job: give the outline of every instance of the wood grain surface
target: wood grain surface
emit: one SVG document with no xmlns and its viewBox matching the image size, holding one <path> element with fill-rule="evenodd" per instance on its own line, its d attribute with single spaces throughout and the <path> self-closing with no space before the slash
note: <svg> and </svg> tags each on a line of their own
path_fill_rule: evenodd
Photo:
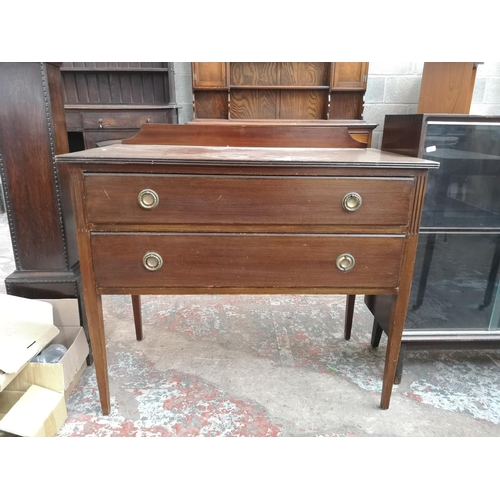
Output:
<svg viewBox="0 0 500 500">
<path fill-rule="evenodd" d="M 399 281 L 399 271 L 405 238 L 396 236 L 286 235 L 195 234 L 123 233 L 92 233 L 91 238 L 93 264 L 97 286 L 102 287 L 145 287 L 149 286 L 178 287 L 339 287 L 353 285 L 357 287 L 396 287 Z M 164 264 L 158 271 L 149 271 L 143 265 L 143 257 L 148 252 L 155 252 L 161 255 Z M 347 272 L 340 271 L 335 264 L 337 257 L 344 253 L 352 254 L 356 262 L 354 268 Z"/>
<path fill-rule="evenodd" d="M 314 178 L 301 177 L 215 176 L 87 174 L 84 179 L 88 222 L 95 223 L 165 224 L 191 224 L 195 226 L 206 224 L 333 225 L 337 224 L 356 225 L 406 225 L 408 221 L 408 211 L 414 183 L 412 178 L 361 178 L 357 177 L 337 178 L 322 177 Z M 145 209 L 139 204 L 138 195 L 143 189 L 150 189 L 156 192 L 159 198 L 158 206 L 152 209 Z M 355 211 L 346 211 L 342 206 L 343 197 L 350 192 L 357 192 L 362 197 L 362 205 Z"/>
</svg>

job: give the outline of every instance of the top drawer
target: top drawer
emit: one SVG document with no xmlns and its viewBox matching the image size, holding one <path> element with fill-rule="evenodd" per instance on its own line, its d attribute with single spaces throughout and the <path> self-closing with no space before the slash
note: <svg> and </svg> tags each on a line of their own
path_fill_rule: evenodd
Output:
<svg viewBox="0 0 500 500">
<path fill-rule="evenodd" d="M 85 129 L 93 129 L 110 128 L 115 129 L 125 128 L 139 129 L 143 124 L 150 123 L 167 123 L 170 121 L 167 116 L 167 112 L 159 110 L 120 111 L 110 110 L 105 110 L 101 111 L 83 111 L 83 125 Z"/>
<path fill-rule="evenodd" d="M 86 174 L 84 182 L 86 191 L 87 219 L 90 223 L 167 224 L 220 224 L 318 225 L 353 224 L 362 225 L 406 225 L 408 221 L 411 195 L 413 191 L 413 178 L 317 177 L 173 175 Z"/>
</svg>

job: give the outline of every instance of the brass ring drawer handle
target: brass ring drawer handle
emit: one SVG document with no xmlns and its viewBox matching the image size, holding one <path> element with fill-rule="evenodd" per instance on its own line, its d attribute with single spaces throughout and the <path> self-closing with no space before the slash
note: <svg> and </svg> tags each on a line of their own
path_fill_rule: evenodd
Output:
<svg viewBox="0 0 500 500">
<path fill-rule="evenodd" d="M 362 198 L 358 193 L 354 192 L 351 192 L 346 194 L 343 198 L 342 203 L 344 210 L 349 211 L 355 211 L 360 208 L 360 207 L 362 203 Z"/>
<path fill-rule="evenodd" d="M 163 264 L 163 260 L 162 258 L 158 253 L 154 252 L 148 252 L 144 255 L 143 260 L 143 264 L 146 269 L 150 271 L 155 271 L 161 268 Z"/>
<path fill-rule="evenodd" d="M 152 209 L 159 205 L 159 197 L 157 193 L 153 190 L 149 189 L 144 189 L 138 194 L 138 199 L 140 206 L 146 209 Z"/>
<path fill-rule="evenodd" d="M 339 270 L 343 272 L 347 272 L 354 268 L 354 264 L 355 266 L 355 261 L 354 257 L 350 254 L 346 253 L 347 254 L 343 254 L 339 255 L 336 261 L 336 265 Z"/>
</svg>

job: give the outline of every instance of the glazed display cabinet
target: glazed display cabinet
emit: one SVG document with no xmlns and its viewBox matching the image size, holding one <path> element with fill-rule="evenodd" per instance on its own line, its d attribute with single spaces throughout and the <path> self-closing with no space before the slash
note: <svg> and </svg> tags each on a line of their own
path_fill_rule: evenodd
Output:
<svg viewBox="0 0 500 500">
<path fill-rule="evenodd" d="M 500 116 L 442 115 L 386 115 L 382 145 L 383 150 L 440 162 L 440 168 L 429 173 L 418 243 L 417 254 L 409 306 L 405 325 L 397 379 L 401 377 L 405 349 L 452 348 L 500 348 L 500 290 L 499 285 L 500 251 Z M 386 331 L 390 305 L 385 298 L 368 296 L 365 301 L 375 317 L 372 345 L 377 346 L 382 330 Z"/>
</svg>

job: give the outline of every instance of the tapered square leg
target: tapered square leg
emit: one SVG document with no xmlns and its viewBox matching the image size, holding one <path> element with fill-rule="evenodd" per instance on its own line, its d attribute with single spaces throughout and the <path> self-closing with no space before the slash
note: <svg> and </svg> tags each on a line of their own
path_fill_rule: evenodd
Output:
<svg viewBox="0 0 500 500">
<path fill-rule="evenodd" d="M 136 338 L 139 342 L 143 340 L 142 320 L 141 303 L 141 299 L 139 295 L 131 295 L 134 318 L 134 321 L 136 334 Z"/>
<path fill-rule="evenodd" d="M 356 295 L 347 295 L 346 304 L 345 320 L 344 329 L 344 337 L 347 341 L 351 338 L 351 334 L 353 319 L 354 310 Z"/>
</svg>

